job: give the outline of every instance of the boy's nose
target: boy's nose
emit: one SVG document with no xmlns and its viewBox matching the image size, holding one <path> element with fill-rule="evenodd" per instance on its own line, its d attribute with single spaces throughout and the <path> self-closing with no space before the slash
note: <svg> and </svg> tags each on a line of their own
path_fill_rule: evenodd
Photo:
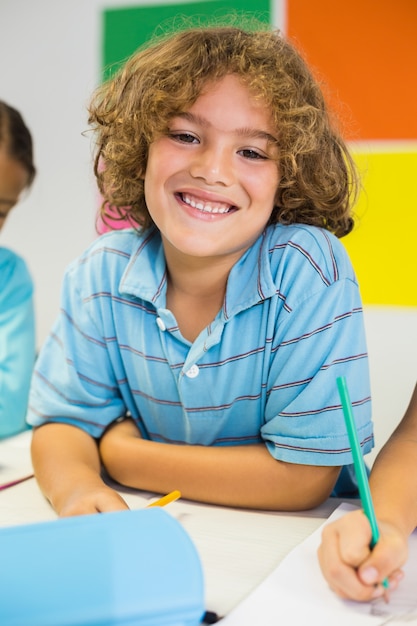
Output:
<svg viewBox="0 0 417 626">
<path fill-rule="evenodd" d="M 232 156 L 224 149 L 207 148 L 198 152 L 195 156 L 190 168 L 191 175 L 195 178 L 203 179 L 209 185 L 220 185 L 227 186 L 233 183 L 233 169 Z"/>
</svg>

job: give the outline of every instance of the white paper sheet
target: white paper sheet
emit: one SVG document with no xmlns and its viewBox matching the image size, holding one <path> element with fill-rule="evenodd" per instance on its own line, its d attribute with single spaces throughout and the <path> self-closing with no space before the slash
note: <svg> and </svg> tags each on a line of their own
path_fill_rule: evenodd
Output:
<svg viewBox="0 0 417 626">
<path fill-rule="evenodd" d="M 341 600 L 329 589 L 320 571 L 317 555 L 317 549 L 320 543 L 322 526 L 293 550 L 264 581 L 234 610 L 222 620 L 222 626 L 244 626 L 254 625 L 271 626 L 296 624 L 324 626 L 365 626 L 369 625 L 380 626 L 384 625 L 395 626 L 402 624 L 417 624 L 417 532 L 410 537 L 410 555 L 404 570 L 406 574 L 398 589 L 392 593 L 389 603 L 379 600 L 372 603 L 359 603 Z M 343 503 L 330 517 L 329 522 L 355 507 Z"/>
</svg>

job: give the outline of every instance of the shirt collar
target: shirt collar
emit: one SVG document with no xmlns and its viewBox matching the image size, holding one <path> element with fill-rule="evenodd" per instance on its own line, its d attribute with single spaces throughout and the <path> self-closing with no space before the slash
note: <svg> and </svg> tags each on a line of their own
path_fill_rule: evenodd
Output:
<svg viewBox="0 0 417 626">
<path fill-rule="evenodd" d="M 276 287 L 272 277 L 269 256 L 269 229 L 266 229 L 233 267 L 229 275 L 225 299 L 223 309 L 225 319 L 229 319 L 240 312 L 257 304 L 271 297 L 276 294 Z"/>
<path fill-rule="evenodd" d="M 229 275 L 223 309 L 223 316 L 226 321 L 240 312 L 276 294 L 276 287 L 272 277 L 269 259 L 269 233 L 270 227 L 262 233 L 254 244 L 245 253 L 234 266 Z M 120 281 L 120 293 L 136 297 L 152 303 L 157 308 L 166 306 L 166 291 L 167 277 L 165 257 L 161 238 L 158 229 L 154 228 L 139 235 L 138 246 L 132 255 Z"/>
<path fill-rule="evenodd" d="M 121 278 L 119 289 L 120 293 L 136 297 L 152 303 L 156 306 L 162 306 L 159 301 L 162 297 L 165 303 L 166 283 L 166 267 L 163 247 L 159 232 L 155 227 L 138 235 L 138 244 L 136 250 L 131 256 L 128 264 Z"/>
</svg>

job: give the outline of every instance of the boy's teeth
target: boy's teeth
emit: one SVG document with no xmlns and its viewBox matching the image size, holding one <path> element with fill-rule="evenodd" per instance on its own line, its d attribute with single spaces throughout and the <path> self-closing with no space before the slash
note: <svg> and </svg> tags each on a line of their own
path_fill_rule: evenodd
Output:
<svg viewBox="0 0 417 626">
<path fill-rule="evenodd" d="M 200 200 L 197 200 L 187 194 L 183 194 L 182 198 L 185 203 L 201 211 L 211 213 L 228 213 L 230 206 L 222 203 L 204 203 Z"/>
</svg>

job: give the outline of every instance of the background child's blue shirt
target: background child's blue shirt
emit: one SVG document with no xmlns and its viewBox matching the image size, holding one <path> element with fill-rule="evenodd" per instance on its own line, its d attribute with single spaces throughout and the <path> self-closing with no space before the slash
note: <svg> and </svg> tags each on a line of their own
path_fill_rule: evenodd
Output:
<svg viewBox="0 0 417 626">
<path fill-rule="evenodd" d="M 98 438 L 112 421 L 130 411 L 145 438 L 163 442 L 208 445 L 238 445 L 264 442 L 273 457 L 286 462 L 317 465 L 347 465 L 352 459 L 336 383 L 337 376 L 347 377 L 363 452 L 371 450 L 373 442 L 368 364 L 361 301 L 355 276 L 343 245 L 327 231 L 303 225 L 287 226 L 270 226 L 230 271 L 224 304 L 216 317 L 192 344 L 183 338 L 172 313 L 166 309 L 166 268 L 162 242 L 156 229 L 139 235 L 130 229 L 101 236 L 67 271 L 63 288 L 62 312 L 38 359 L 31 395 L 30 424 L 38 425 L 49 419 L 77 425 Z"/>
<path fill-rule="evenodd" d="M 33 283 L 24 260 L 10 249 L 0 248 L 0 438 L 16 434 L 27 427 L 25 421 L 30 383 L 32 373 L 35 360 L 35 329 L 33 303 Z"/>
</svg>

